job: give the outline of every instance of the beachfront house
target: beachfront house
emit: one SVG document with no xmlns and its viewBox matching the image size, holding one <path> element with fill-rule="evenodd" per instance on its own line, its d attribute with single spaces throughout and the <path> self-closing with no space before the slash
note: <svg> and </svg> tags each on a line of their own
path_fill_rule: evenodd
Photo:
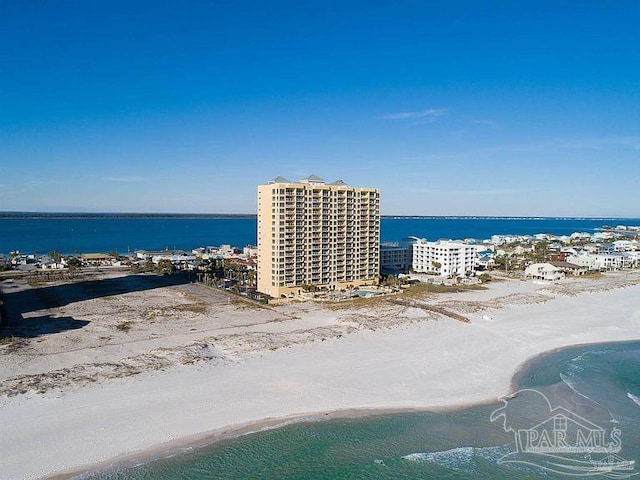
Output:
<svg viewBox="0 0 640 480">
<path fill-rule="evenodd" d="M 525 268 L 525 278 L 534 280 L 551 281 L 556 281 L 562 279 L 565 275 L 559 268 L 555 266 L 550 263 L 535 263 Z"/>
<path fill-rule="evenodd" d="M 638 264 L 638 260 L 634 252 L 625 252 L 623 253 L 599 253 L 595 254 L 589 253 L 583 253 L 576 255 L 572 255 L 567 257 L 568 262 L 582 266 L 594 271 L 612 271 L 632 268 L 634 266 Z"/>
<path fill-rule="evenodd" d="M 588 268 L 579 265 L 564 261 L 551 261 L 547 263 L 549 263 L 557 268 L 566 275 L 574 275 L 572 276 L 582 275 L 588 272 Z"/>
<path fill-rule="evenodd" d="M 53 258 L 47 255 L 43 255 L 35 264 L 40 268 L 44 270 L 60 270 L 65 269 L 66 265 L 63 259 L 57 261 Z"/>
<path fill-rule="evenodd" d="M 634 240 L 635 241 L 627 240 L 619 240 L 612 242 L 612 246 L 613 252 L 630 252 L 638 249 L 638 242 Z"/>
<path fill-rule="evenodd" d="M 494 257 L 495 255 L 493 251 L 483 250 L 483 251 L 477 251 L 476 270 L 487 270 L 491 269 L 495 266 L 495 262 Z"/>
<path fill-rule="evenodd" d="M 80 255 L 83 265 L 94 266 L 110 266 L 116 261 L 115 257 L 110 255 L 99 253 L 86 253 Z"/>
<path fill-rule="evenodd" d="M 590 233 L 586 232 L 575 232 L 570 235 L 570 238 L 571 242 L 576 243 L 585 243 L 590 241 L 592 236 Z"/>
</svg>

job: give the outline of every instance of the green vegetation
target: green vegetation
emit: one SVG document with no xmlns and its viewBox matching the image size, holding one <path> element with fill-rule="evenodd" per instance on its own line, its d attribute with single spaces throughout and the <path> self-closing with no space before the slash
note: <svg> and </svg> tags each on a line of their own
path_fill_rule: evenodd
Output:
<svg viewBox="0 0 640 480">
<path fill-rule="evenodd" d="M 396 286 L 399 284 L 399 280 L 395 275 L 391 274 L 390 274 L 384 279 L 385 280 L 381 283 L 386 286 Z"/>
<path fill-rule="evenodd" d="M 232 304 L 237 306 L 243 309 L 270 309 L 266 303 L 261 303 L 256 300 L 240 296 L 233 295 L 229 297 Z"/>
<path fill-rule="evenodd" d="M 434 293 L 459 293 L 471 290 L 486 290 L 487 287 L 480 285 L 454 285 L 450 286 L 444 285 L 439 285 L 428 283 L 419 283 L 406 288 L 402 294 L 402 297 L 415 298 Z"/>
<path fill-rule="evenodd" d="M 593 280 L 598 279 L 603 277 L 603 273 L 599 272 L 590 272 L 577 277 L 575 278 L 595 279 Z"/>
<path fill-rule="evenodd" d="M 31 274 L 27 279 L 27 284 L 32 287 L 39 287 L 45 284 L 46 283 L 45 278 L 39 275 L 35 275 Z"/>
<path fill-rule="evenodd" d="M 200 314 L 204 314 L 207 312 L 207 308 L 206 304 L 199 302 L 194 303 L 181 304 L 154 310 L 155 316 L 164 315 L 169 315 L 175 312 L 187 312 Z"/>
<path fill-rule="evenodd" d="M 6 336 L 0 337 L 0 346 L 6 346 L 10 353 L 14 353 L 21 347 L 25 344 L 24 340 L 16 337 L 12 335 L 13 336 Z"/>
<path fill-rule="evenodd" d="M 132 321 L 123 321 L 115 326 L 116 329 L 120 331 L 127 332 L 130 330 L 133 323 Z"/>
<path fill-rule="evenodd" d="M 386 303 L 388 297 L 384 295 L 377 295 L 379 296 L 365 297 L 353 297 L 342 301 L 328 302 L 323 304 L 324 307 L 330 310 L 342 310 L 362 308 L 368 308 Z"/>
<path fill-rule="evenodd" d="M 74 271 L 82 267 L 82 263 L 80 259 L 76 257 L 68 257 L 66 260 L 66 264 L 68 268 L 70 271 Z"/>
<path fill-rule="evenodd" d="M 466 291 L 479 290 L 485 290 L 488 288 L 479 284 L 469 285 L 438 285 L 416 281 L 412 281 L 409 286 L 404 288 L 399 294 L 393 296 L 385 295 L 378 295 L 370 297 L 355 297 L 339 301 L 324 303 L 325 307 L 332 310 L 341 310 L 355 308 L 369 308 L 390 301 L 391 298 L 397 299 L 408 298 L 420 298 L 429 294 L 448 293 L 461 293 Z"/>
<path fill-rule="evenodd" d="M 204 314 L 207 313 L 207 306 L 203 303 L 186 303 L 183 305 L 177 305 L 171 308 L 180 312 L 187 312 Z"/>
<path fill-rule="evenodd" d="M 53 251 L 49 251 L 47 255 L 57 263 L 60 263 L 62 259 L 62 257 L 60 253 L 58 251 L 52 250 Z"/>
<path fill-rule="evenodd" d="M 547 260 L 549 252 L 548 246 L 550 245 L 545 241 L 535 242 L 534 245 L 533 260 L 536 262 L 543 262 Z"/>
<path fill-rule="evenodd" d="M 166 275 L 172 273 L 173 269 L 173 265 L 169 259 L 162 259 L 155 265 L 154 272 L 157 274 L 162 275 Z"/>
</svg>

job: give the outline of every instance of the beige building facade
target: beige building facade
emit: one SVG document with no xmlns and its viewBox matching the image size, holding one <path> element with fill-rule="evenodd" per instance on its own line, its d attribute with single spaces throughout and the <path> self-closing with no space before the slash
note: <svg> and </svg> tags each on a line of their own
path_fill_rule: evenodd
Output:
<svg viewBox="0 0 640 480">
<path fill-rule="evenodd" d="M 312 175 L 295 183 L 280 177 L 258 187 L 258 290 L 275 298 L 300 294 L 308 286 L 331 290 L 339 290 L 358 286 L 375 284 L 378 278 L 380 251 L 380 194 L 378 189 L 352 187 L 341 181 L 327 183 L 319 177 Z"/>
</svg>

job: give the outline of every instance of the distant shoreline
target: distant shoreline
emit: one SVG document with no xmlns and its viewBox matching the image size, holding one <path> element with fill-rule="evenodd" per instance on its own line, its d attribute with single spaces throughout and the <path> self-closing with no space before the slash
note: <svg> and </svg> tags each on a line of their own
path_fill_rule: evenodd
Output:
<svg viewBox="0 0 640 480">
<path fill-rule="evenodd" d="M 173 218 L 180 219 L 192 219 L 196 218 L 209 219 L 256 219 L 256 214 L 194 214 L 162 213 L 87 213 L 65 212 L 0 212 L 0 219 L 36 219 L 40 218 L 47 219 L 98 219 L 102 218 L 125 219 L 150 219 L 148 218 L 167 219 Z"/>
<path fill-rule="evenodd" d="M 5 211 L 0 213 L 0 219 L 35 219 L 39 218 L 52 219 L 84 219 L 107 218 L 120 219 L 124 218 L 139 219 L 169 219 L 173 218 L 180 219 L 257 219 L 256 214 L 248 213 L 146 213 L 124 212 L 21 212 Z M 607 221 L 636 220 L 640 217 L 610 217 L 596 216 L 592 217 L 576 216 L 517 216 L 467 215 L 381 215 L 381 219 L 459 219 L 478 220 L 491 219 L 516 220 L 598 220 Z"/>
</svg>

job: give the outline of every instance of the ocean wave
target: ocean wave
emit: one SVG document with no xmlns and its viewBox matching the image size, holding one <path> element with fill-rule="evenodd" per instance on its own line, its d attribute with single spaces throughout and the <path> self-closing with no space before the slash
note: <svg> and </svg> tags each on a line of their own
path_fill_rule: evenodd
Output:
<svg viewBox="0 0 640 480">
<path fill-rule="evenodd" d="M 565 384 L 575 393 L 580 396 L 586 399 L 595 404 L 600 405 L 598 402 L 585 395 L 579 391 L 575 385 L 576 384 L 575 380 L 569 378 L 569 376 L 562 373 L 560 373 L 560 377 Z"/>
<path fill-rule="evenodd" d="M 610 422 L 611 424 L 624 431 L 629 427 L 626 426 L 633 425 L 637 425 L 638 421 L 637 416 L 631 416 L 616 414 L 611 413 L 612 418 Z M 634 426 L 630 428 L 635 428 Z M 638 402 L 633 402 L 636 403 Z"/>
<path fill-rule="evenodd" d="M 634 395 L 629 392 L 627 392 L 627 395 L 629 399 L 630 399 L 639 406 L 640 406 L 640 397 L 638 397 Z"/>
<path fill-rule="evenodd" d="M 456 471 L 474 471 L 474 459 L 479 457 L 488 461 L 496 461 L 511 451 L 510 445 L 502 445 L 504 446 L 482 447 L 459 447 L 445 451 L 431 452 L 421 452 L 409 454 L 402 457 L 403 459 L 415 462 L 436 464 Z"/>
<path fill-rule="evenodd" d="M 585 364 L 588 360 L 585 358 L 586 352 L 571 359 L 567 364 L 566 369 L 568 374 L 574 375 L 583 372 L 585 368 Z"/>
<path fill-rule="evenodd" d="M 588 363 L 594 361 L 593 357 L 606 356 L 612 352 L 609 350 L 588 350 L 577 356 L 571 359 L 567 364 L 567 374 L 572 375 L 576 375 L 583 372 Z"/>
</svg>

